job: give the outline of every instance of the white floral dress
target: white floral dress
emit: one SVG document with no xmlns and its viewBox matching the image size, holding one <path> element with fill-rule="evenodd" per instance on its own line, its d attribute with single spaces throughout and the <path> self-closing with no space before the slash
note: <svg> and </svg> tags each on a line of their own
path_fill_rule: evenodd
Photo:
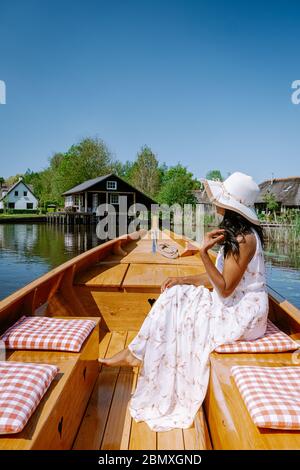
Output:
<svg viewBox="0 0 300 470">
<path fill-rule="evenodd" d="M 253 229 L 257 240 L 255 254 L 249 263 L 242 279 L 232 294 L 226 298 L 219 296 L 216 290 L 210 291 L 203 286 L 179 285 L 167 289 L 160 295 L 147 316 L 138 334 L 128 346 L 133 355 L 143 361 L 136 389 L 131 398 L 129 407 L 131 415 L 136 421 L 145 421 L 153 431 L 166 431 L 176 428 L 187 428 L 192 425 L 194 418 L 206 395 L 209 377 L 209 355 L 218 345 L 242 339 L 254 339 L 263 335 L 266 329 L 268 310 L 268 297 L 266 287 L 265 267 L 262 246 L 257 232 Z M 222 246 L 216 260 L 216 268 L 222 273 L 224 259 Z"/>
</svg>

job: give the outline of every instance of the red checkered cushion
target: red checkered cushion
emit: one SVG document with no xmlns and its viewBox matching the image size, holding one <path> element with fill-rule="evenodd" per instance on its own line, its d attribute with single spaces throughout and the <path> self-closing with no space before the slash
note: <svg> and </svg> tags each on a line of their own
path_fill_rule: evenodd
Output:
<svg viewBox="0 0 300 470">
<path fill-rule="evenodd" d="M 57 366 L 44 364 L 20 363 L 19 362 L 1 361 L 0 364 L 0 434 L 10 434 L 20 432 L 25 426 L 41 400 L 59 370 Z"/>
<path fill-rule="evenodd" d="M 23 317 L 19 320 L 2 335 L 1 339 L 8 349 L 23 349 L 46 350 L 55 350 L 76 352 L 80 351 L 82 344 L 95 326 L 95 322 L 91 320 L 70 319 L 66 319 L 43 317 Z"/>
<path fill-rule="evenodd" d="M 240 340 L 235 342 L 229 343 L 219 346 L 215 350 L 215 352 L 222 353 L 263 353 L 280 352 L 293 351 L 298 349 L 300 346 L 287 335 L 280 330 L 268 319 L 266 333 L 262 337 L 255 340 L 248 341 Z"/>
<path fill-rule="evenodd" d="M 300 430 L 300 367 L 266 367 L 244 366 L 234 366 L 231 370 L 235 381 L 251 417 L 257 427 L 280 429 Z"/>
</svg>

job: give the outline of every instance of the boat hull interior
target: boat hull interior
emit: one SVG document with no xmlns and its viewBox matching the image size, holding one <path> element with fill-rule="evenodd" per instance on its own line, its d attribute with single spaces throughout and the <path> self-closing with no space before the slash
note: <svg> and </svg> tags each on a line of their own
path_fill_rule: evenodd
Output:
<svg viewBox="0 0 300 470">
<path fill-rule="evenodd" d="M 138 232 L 109 241 L 80 255 L 55 269 L 0 302 L 0 327 L 1 333 L 23 315 L 44 315 L 52 317 L 91 317 L 97 320 L 97 326 L 79 354 L 41 351 L 10 351 L 7 359 L 40 362 L 57 363 L 62 373 L 48 391 L 37 410 L 24 430 L 17 435 L 0 437 L 0 449 L 73 449 L 110 450 L 125 449 L 143 450 L 266 449 L 300 449 L 300 432 L 290 432 L 258 429 L 253 423 L 234 383 L 230 373 L 231 366 L 241 364 L 277 366 L 295 365 L 291 353 L 260 354 L 211 354 L 211 376 L 207 396 L 191 428 L 159 433 L 151 431 L 145 423 L 137 423 L 129 416 L 128 403 L 137 383 L 139 367 L 106 368 L 98 363 L 98 357 L 109 357 L 126 347 L 135 336 L 160 292 L 161 284 L 167 277 L 206 273 L 195 243 L 190 255 L 185 249 L 192 247 L 189 241 L 168 231 L 161 233 L 165 240 L 177 246 L 179 253 L 188 255 L 173 259 L 166 258 L 160 252 L 152 252 L 151 232 Z M 270 318 L 283 330 L 295 339 L 300 339 L 300 311 L 270 290 L 269 296 Z M 215 260 L 215 253 L 211 252 L 211 258 Z"/>
</svg>

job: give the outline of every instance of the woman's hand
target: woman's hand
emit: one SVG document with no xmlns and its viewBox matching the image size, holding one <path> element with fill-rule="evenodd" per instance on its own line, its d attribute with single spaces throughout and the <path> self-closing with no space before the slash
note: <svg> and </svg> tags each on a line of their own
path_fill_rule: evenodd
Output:
<svg viewBox="0 0 300 470">
<path fill-rule="evenodd" d="M 181 277 L 168 277 L 163 283 L 161 287 L 161 292 L 164 292 L 165 289 L 168 288 L 172 287 L 176 285 L 180 285 L 183 284 L 183 278 Z"/>
<path fill-rule="evenodd" d="M 224 240 L 224 234 L 225 230 L 223 229 L 216 229 L 209 232 L 207 232 L 204 238 L 202 245 L 200 249 L 200 253 L 202 252 L 206 252 L 210 249 L 216 244 L 219 243 Z"/>
</svg>

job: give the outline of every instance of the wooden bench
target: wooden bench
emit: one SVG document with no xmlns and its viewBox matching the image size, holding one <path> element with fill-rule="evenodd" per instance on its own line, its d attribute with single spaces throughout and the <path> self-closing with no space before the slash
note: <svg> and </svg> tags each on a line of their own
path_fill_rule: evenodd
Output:
<svg viewBox="0 0 300 470">
<path fill-rule="evenodd" d="M 225 354 L 211 353 L 211 367 L 210 380 L 208 390 L 204 404 L 213 447 L 215 449 L 231 449 L 235 450 L 256 449 L 300 449 L 300 431 L 290 431 L 266 429 L 258 428 L 253 422 L 235 383 L 231 374 L 231 367 L 235 365 L 248 365 L 266 367 L 294 365 L 291 359 L 291 353 L 253 354 Z"/>
<path fill-rule="evenodd" d="M 122 287 L 128 292 L 155 292 L 159 293 L 163 282 L 169 277 L 196 275 L 206 272 L 203 265 L 191 266 L 169 264 L 160 265 L 144 264 L 146 265 L 138 264 L 130 264 L 128 270 L 122 283 Z"/>
<path fill-rule="evenodd" d="M 74 281 L 74 285 L 79 285 L 89 287 L 105 288 L 105 290 L 117 290 L 119 289 L 127 271 L 128 265 L 105 260 L 94 265 L 82 272 L 78 273 Z"/>
<path fill-rule="evenodd" d="M 7 360 L 11 361 L 56 364 L 60 370 L 35 412 L 31 417 L 23 431 L 17 434 L 0 436 L 0 450 L 23 450 L 36 449 L 63 450 L 71 448 L 91 394 L 99 372 L 98 356 L 99 346 L 99 318 L 89 318 L 96 322 L 96 326 L 87 339 L 79 353 L 73 353 L 54 351 L 13 350 L 8 352 Z"/>
<path fill-rule="evenodd" d="M 134 250 L 130 252 L 121 259 L 120 260 L 121 263 L 134 264 L 158 264 L 181 265 L 196 266 L 203 265 L 203 263 L 199 253 L 189 256 L 185 257 L 181 257 L 181 255 L 185 250 L 177 243 L 170 239 L 162 239 L 157 241 L 159 243 L 166 242 L 169 244 L 171 244 L 177 248 L 180 256 L 174 259 L 165 257 L 158 251 L 152 252 L 152 240 L 141 240 L 137 242 L 137 245 Z"/>
</svg>

